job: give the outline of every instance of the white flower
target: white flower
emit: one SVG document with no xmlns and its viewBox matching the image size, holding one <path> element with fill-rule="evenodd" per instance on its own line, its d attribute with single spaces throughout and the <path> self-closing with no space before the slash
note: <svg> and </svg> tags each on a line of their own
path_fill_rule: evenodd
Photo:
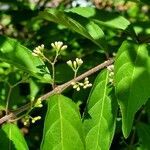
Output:
<svg viewBox="0 0 150 150">
<path fill-rule="evenodd" d="M 80 91 L 80 87 L 79 87 L 75 90 Z"/>
<path fill-rule="evenodd" d="M 41 108 L 42 106 L 43 108 L 42 102 L 43 101 L 39 98 L 35 104 L 34 106 L 37 107 Z"/>
<path fill-rule="evenodd" d="M 68 46 L 67 45 L 63 45 L 61 48 L 61 50 L 63 50 L 67 49 Z"/>
<path fill-rule="evenodd" d="M 112 85 L 113 83 L 114 71 L 114 65 L 111 65 L 107 67 L 109 74 L 109 81 Z"/>
<path fill-rule="evenodd" d="M 32 55 L 36 57 L 39 55 L 37 54 L 33 52 L 32 51 Z"/>
<path fill-rule="evenodd" d="M 83 88 L 85 89 L 92 86 L 92 85 L 89 81 L 87 76 L 84 80 L 84 84 Z"/>
<path fill-rule="evenodd" d="M 57 42 L 55 42 L 56 49 L 60 50 L 63 44 L 63 42 L 59 41 Z"/>
<path fill-rule="evenodd" d="M 79 67 L 81 64 L 83 64 L 83 63 L 82 59 L 76 58 L 76 61 Z"/>
<path fill-rule="evenodd" d="M 68 62 L 67 60 L 67 64 L 74 70 L 78 70 L 82 63 L 83 63 L 82 59 L 77 58 L 73 61 L 69 60 Z"/>
<path fill-rule="evenodd" d="M 41 46 L 38 46 L 33 50 L 32 55 L 38 57 L 36 56 L 41 56 L 43 52 L 44 48 L 44 47 L 43 43 Z"/>
<path fill-rule="evenodd" d="M 111 66 L 107 66 L 108 71 L 114 71 L 114 65 L 109 65 Z"/>
<path fill-rule="evenodd" d="M 83 83 L 81 82 L 73 82 L 70 84 L 74 86 L 72 87 L 78 91 L 80 91 L 80 89 L 82 86 L 84 90 L 85 89 L 92 86 L 91 82 L 90 84 L 88 78 L 87 77 L 85 78 Z"/>
<path fill-rule="evenodd" d="M 67 64 L 71 67 L 72 67 L 72 61 L 70 60 L 66 62 L 68 63 Z"/>
<path fill-rule="evenodd" d="M 109 75 L 111 77 L 115 76 L 114 75 L 114 72 L 110 72 Z"/>
<path fill-rule="evenodd" d="M 67 45 L 63 45 L 63 42 L 59 41 L 55 41 L 57 42 L 51 43 L 51 45 L 55 50 L 59 52 L 61 50 L 65 50 L 67 47 Z"/>
<path fill-rule="evenodd" d="M 34 123 L 38 120 L 42 119 L 41 118 L 41 116 L 39 116 L 32 118 L 32 121 L 30 122 Z"/>
<path fill-rule="evenodd" d="M 73 87 L 75 89 L 79 87 L 80 86 L 76 83 Z"/>
<path fill-rule="evenodd" d="M 73 67 L 76 71 L 77 67 L 77 62 L 75 61 L 73 61 Z"/>
<path fill-rule="evenodd" d="M 84 84 L 79 82 L 79 86 L 84 86 Z"/>
</svg>

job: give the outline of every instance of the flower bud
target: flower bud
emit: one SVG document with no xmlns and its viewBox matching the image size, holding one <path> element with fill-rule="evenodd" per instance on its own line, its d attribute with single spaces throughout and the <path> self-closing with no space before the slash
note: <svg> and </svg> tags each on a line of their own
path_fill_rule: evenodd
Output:
<svg viewBox="0 0 150 150">
<path fill-rule="evenodd" d="M 79 87 L 75 89 L 78 91 L 80 91 L 80 87 Z"/>
<path fill-rule="evenodd" d="M 82 59 L 76 58 L 76 61 L 79 67 L 81 64 L 83 64 L 83 63 Z"/>
<path fill-rule="evenodd" d="M 73 61 L 73 68 L 76 69 L 77 69 L 77 62 L 75 61 Z"/>
<path fill-rule="evenodd" d="M 61 48 L 61 50 L 63 50 L 67 49 L 68 46 L 67 45 L 63 45 Z"/>
<path fill-rule="evenodd" d="M 68 63 L 67 64 L 71 67 L 72 67 L 72 61 L 70 60 L 66 62 Z"/>
</svg>

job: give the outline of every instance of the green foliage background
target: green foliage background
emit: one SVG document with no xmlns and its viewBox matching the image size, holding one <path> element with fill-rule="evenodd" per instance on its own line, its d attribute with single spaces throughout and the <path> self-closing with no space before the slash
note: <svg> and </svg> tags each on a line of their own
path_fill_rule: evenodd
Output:
<svg viewBox="0 0 150 150">
<path fill-rule="evenodd" d="M 32 52 L 35 47 L 42 44 L 45 44 L 45 54 L 50 60 L 56 54 L 51 47 L 51 43 L 57 41 L 62 41 L 68 46 L 67 50 L 63 51 L 56 64 L 56 85 L 65 83 L 73 78 L 73 71 L 66 65 L 66 61 L 73 60 L 78 57 L 85 61 L 79 70 L 78 75 L 114 56 L 114 73 L 113 84 L 110 83 L 109 71 L 105 69 L 88 77 L 93 84 L 93 87 L 85 90 L 82 89 L 78 92 L 71 88 L 69 88 L 62 93 L 51 97 L 45 102 L 43 102 L 43 107 L 34 109 L 30 112 L 31 116 L 40 116 L 43 118 L 34 124 L 30 123 L 27 127 L 23 125 L 23 120 L 21 119 L 12 123 L 4 123 L 0 129 L 0 143 L 2 150 L 23 150 L 32 149 L 51 150 L 55 149 L 60 150 L 110 150 L 116 149 L 123 150 L 127 149 L 132 150 L 150 150 L 150 104 L 149 100 L 150 94 L 150 61 L 149 52 L 150 48 L 149 44 L 150 38 L 150 4 L 149 0 L 104 0 L 94 1 L 85 0 L 81 1 L 73 0 L 74 1 L 66 0 L 61 1 L 51 0 L 41 0 L 37 1 L 27 0 L 1 0 L 0 3 L 0 118 L 6 114 L 6 107 L 9 99 L 8 107 L 10 112 L 16 110 L 27 103 L 53 89 L 52 86 L 51 68 L 49 64 L 33 56 Z"/>
</svg>

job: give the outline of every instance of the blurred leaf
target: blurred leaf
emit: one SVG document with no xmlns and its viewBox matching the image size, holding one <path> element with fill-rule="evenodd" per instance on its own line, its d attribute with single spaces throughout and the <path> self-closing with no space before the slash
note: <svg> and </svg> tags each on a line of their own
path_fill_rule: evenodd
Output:
<svg viewBox="0 0 150 150">
<path fill-rule="evenodd" d="M 13 0 L 14 1 L 10 0 L 1 0 L 0 2 L 5 5 L 8 5 L 8 3 L 10 7 L 11 5 L 13 6 L 10 8 L 8 9 L 12 9 L 11 8 L 14 9 L 17 7 L 20 9 L 29 9 L 29 6 L 26 0 L 25 1 Z M 6 8 L 7 8 L 7 7 L 6 6 Z"/>
<path fill-rule="evenodd" d="M 76 14 L 74 15 L 73 13 L 69 13 L 55 9 L 48 9 L 40 13 L 40 18 L 44 18 L 45 19 L 56 23 L 61 24 L 78 33 L 82 35 L 90 40 L 98 46 L 104 50 L 107 50 L 107 45 L 105 40 L 103 31 L 101 29 L 98 25 L 86 18 Z"/>
<path fill-rule="evenodd" d="M 51 97 L 50 98 L 48 102 L 48 107 L 47 114 L 45 120 L 44 128 L 43 141 L 41 146 L 41 150 L 48 150 L 46 149 L 55 150 L 53 149 L 58 150 L 84 150 L 84 140 L 82 126 L 80 115 L 76 105 L 68 98 L 62 95 L 55 95 Z"/>
<path fill-rule="evenodd" d="M 13 65 L 18 68 L 22 70 L 39 79 L 41 79 L 42 82 L 45 82 L 50 83 L 51 79 L 50 75 L 47 68 L 46 67 L 43 61 L 38 58 L 33 56 L 32 55 L 30 50 L 20 44 L 15 40 L 2 36 L 0 36 L 0 60 L 1 60 L 8 63 Z"/>
<path fill-rule="evenodd" d="M 95 81 L 92 91 L 88 99 L 87 110 L 87 112 L 84 118 L 84 125 L 86 140 L 86 149 L 89 150 L 107 150 L 109 149 L 114 135 L 116 120 L 117 106 L 116 99 L 114 95 L 114 91 L 112 87 L 108 82 L 109 82 L 109 72 L 105 70 L 101 73 L 99 75 Z"/>
<path fill-rule="evenodd" d="M 7 93 L 8 85 L 6 83 L 2 82 L 0 82 L 0 110 L 5 110 L 5 108 L 6 104 L 5 104 L 7 97 Z"/>
<path fill-rule="evenodd" d="M 125 30 L 128 26 L 130 24 L 129 21 L 122 16 L 116 13 L 111 12 L 103 10 L 99 10 L 91 7 L 75 7 L 77 8 L 72 8 L 67 10 L 67 12 L 70 12 L 75 13 L 84 17 L 88 18 L 95 23 L 101 26 L 103 26 L 119 29 Z"/>
<path fill-rule="evenodd" d="M 140 141 L 140 145 L 142 146 L 140 146 L 142 150 L 149 150 L 150 146 L 150 141 L 149 143 L 150 137 L 150 125 L 149 125 L 142 123 L 138 123 L 136 127 L 137 127 L 138 135 Z"/>
<path fill-rule="evenodd" d="M 118 53 L 115 62 L 115 82 L 116 92 L 121 111 L 122 115 L 122 128 L 124 136 L 125 137 L 127 138 L 131 130 L 135 113 L 140 109 L 143 104 L 147 101 L 150 96 L 150 90 L 149 86 L 150 80 L 150 70 L 149 72 L 150 64 L 150 60 L 149 53 L 148 49 L 150 48 L 148 45 L 144 44 L 139 45 L 131 41 L 125 41 L 121 46 L 118 51 Z"/>
<path fill-rule="evenodd" d="M 7 123 L 8 124 L 3 124 L 0 130 L 0 135 L 1 139 L 0 140 L 1 149 L 4 150 L 28 150 L 28 147 L 24 138 L 20 130 L 19 129 L 15 124 Z"/>
<path fill-rule="evenodd" d="M 30 98 L 31 100 L 35 98 L 40 89 L 40 88 L 37 84 L 32 78 L 29 83 L 30 87 Z"/>
</svg>

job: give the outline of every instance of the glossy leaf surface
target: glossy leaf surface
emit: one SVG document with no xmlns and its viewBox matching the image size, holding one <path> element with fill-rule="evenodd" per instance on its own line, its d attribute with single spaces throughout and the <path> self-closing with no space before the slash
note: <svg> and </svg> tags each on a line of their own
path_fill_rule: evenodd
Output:
<svg viewBox="0 0 150 150">
<path fill-rule="evenodd" d="M 78 15 L 73 13 L 69 13 L 55 9 L 48 9 L 43 12 L 40 13 L 40 17 L 45 19 L 56 23 L 61 24 L 74 31 L 80 34 L 90 40 L 104 50 L 106 50 L 107 45 L 106 44 L 105 37 L 104 39 L 104 34 L 100 27 L 92 21 L 80 15 Z"/>
<path fill-rule="evenodd" d="M 130 23 L 129 21 L 122 16 L 116 13 L 111 12 L 103 10 L 99 10 L 91 7 L 75 7 L 77 8 L 72 8 L 68 10 L 67 11 L 67 12 L 71 12 L 82 16 L 88 18 L 92 21 L 101 26 L 104 26 L 112 28 L 125 30 L 128 26 Z"/>
<path fill-rule="evenodd" d="M 2 36 L 0 36 L 0 60 L 1 60 L 15 66 L 16 67 L 24 71 L 37 78 L 41 79 L 41 81 L 46 82 L 50 82 L 51 80 L 50 74 L 49 73 L 43 61 L 38 58 L 33 56 L 30 50 L 20 44 L 15 40 Z"/>
<path fill-rule="evenodd" d="M 50 98 L 48 102 L 48 108 L 45 120 L 44 126 L 44 130 L 43 141 L 41 146 L 41 150 L 47 150 L 48 147 L 51 150 L 74 150 L 78 149 L 80 150 L 84 150 L 84 142 L 82 126 L 80 115 L 76 105 L 68 98 L 62 95 L 55 95 L 51 97 Z"/>
<path fill-rule="evenodd" d="M 3 124 L 0 130 L 0 149 L 5 150 L 28 150 L 28 147 L 24 138 L 23 135 L 20 130 L 15 124 L 7 123 L 8 124 Z"/>
<path fill-rule="evenodd" d="M 107 150 L 109 149 L 114 135 L 116 118 L 117 106 L 116 99 L 114 95 L 114 91 L 112 87 L 113 86 L 108 83 L 109 81 L 109 73 L 106 69 L 104 72 L 100 73 L 96 80 L 91 93 L 88 100 L 87 108 L 87 112 L 84 118 L 84 127 L 86 138 L 86 149 L 89 150 Z"/>
<path fill-rule="evenodd" d="M 116 92 L 121 111 L 122 115 L 122 127 L 123 133 L 125 137 L 128 137 L 132 127 L 134 116 L 135 114 L 148 99 L 150 95 L 150 90 L 149 86 L 150 80 L 150 62 L 149 51 L 150 47 L 148 45 L 144 44 L 139 45 L 131 41 L 125 41 L 119 49 L 115 62 L 115 80 Z"/>
</svg>

